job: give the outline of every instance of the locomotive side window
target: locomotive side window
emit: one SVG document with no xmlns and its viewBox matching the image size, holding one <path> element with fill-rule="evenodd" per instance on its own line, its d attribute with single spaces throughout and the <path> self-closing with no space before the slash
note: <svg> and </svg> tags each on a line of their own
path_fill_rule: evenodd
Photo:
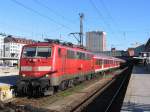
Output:
<svg viewBox="0 0 150 112">
<path fill-rule="evenodd" d="M 37 57 L 50 57 L 51 55 L 51 48 L 45 47 L 38 47 L 37 50 Z"/>
<path fill-rule="evenodd" d="M 89 54 L 87 54 L 87 60 L 90 60 L 91 59 L 91 55 Z"/>
<path fill-rule="evenodd" d="M 81 59 L 83 59 L 84 61 L 85 57 L 85 53 L 81 53 Z"/>
<path fill-rule="evenodd" d="M 87 58 L 86 59 L 86 54 L 82 52 L 77 52 L 76 54 L 76 58 L 79 59 L 81 59 L 86 60 Z"/>
<path fill-rule="evenodd" d="M 22 57 L 35 57 L 36 53 L 36 47 L 27 47 L 23 49 L 23 52 Z"/>
<path fill-rule="evenodd" d="M 90 58 L 89 54 L 85 54 L 85 60 L 90 60 Z"/>
<path fill-rule="evenodd" d="M 81 53 L 79 52 L 76 53 L 76 58 L 79 59 L 81 59 Z"/>
<path fill-rule="evenodd" d="M 58 55 L 60 58 L 61 54 L 61 48 L 58 48 Z"/>
<path fill-rule="evenodd" d="M 71 59 L 75 58 L 75 52 L 70 50 L 67 50 L 67 58 L 71 58 Z"/>
</svg>

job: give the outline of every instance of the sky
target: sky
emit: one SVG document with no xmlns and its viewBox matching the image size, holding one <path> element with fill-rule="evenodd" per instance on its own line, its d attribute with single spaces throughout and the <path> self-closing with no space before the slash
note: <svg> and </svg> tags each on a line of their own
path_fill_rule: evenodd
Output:
<svg viewBox="0 0 150 112">
<path fill-rule="evenodd" d="M 135 47 L 136 43 L 141 44 L 146 43 L 146 42 L 150 36 L 150 17 L 149 13 L 150 9 L 149 4 L 150 4 L 150 0 L 1 0 L 0 9 L 0 32 L 12 35 L 24 37 L 28 39 L 38 40 L 42 41 L 45 37 L 46 38 L 58 39 L 71 42 L 76 44 L 77 40 L 68 34 L 74 32 L 79 32 L 79 13 L 84 13 L 83 25 L 84 31 L 84 40 L 85 38 L 85 32 L 90 31 L 105 31 L 107 35 L 106 36 L 107 50 L 110 50 L 111 47 L 115 47 L 119 50 L 125 50 L 129 47 Z"/>
</svg>

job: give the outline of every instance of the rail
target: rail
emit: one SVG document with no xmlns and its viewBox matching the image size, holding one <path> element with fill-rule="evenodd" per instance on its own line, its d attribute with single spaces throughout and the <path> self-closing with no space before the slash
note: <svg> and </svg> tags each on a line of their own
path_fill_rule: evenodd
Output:
<svg viewBox="0 0 150 112">
<path fill-rule="evenodd" d="M 121 84 L 114 95 L 113 96 L 110 102 L 105 111 L 106 112 L 108 112 L 113 103 L 118 95 L 121 89 L 125 83 L 125 82 L 128 77 L 128 75 L 126 75 L 126 76 L 123 80 Z"/>
<path fill-rule="evenodd" d="M 71 111 L 72 112 L 78 112 L 82 111 L 84 107 L 85 107 L 89 104 L 97 97 L 107 89 L 116 79 L 117 78 L 113 78 L 113 79 L 101 88 L 99 89 L 91 95 L 81 103 L 74 107 Z M 111 105 L 110 103 L 106 110 L 108 110 L 104 112 L 107 112 L 108 111 Z M 128 69 L 128 67 L 126 67 L 120 74 L 124 72 L 124 71 Z M 115 99 L 115 97 L 118 95 L 116 95 L 112 98 Z M 117 91 L 118 94 L 120 90 L 119 88 L 119 91 Z M 125 78 L 123 82 L 124 82 L 126 78 Z M 120 84 L 123 85 L 123 84 L 124 83 Z M 122 87 L 121 85 L 120 89 Z M 113 102 L 112 100 L 111 102 Z"/>
</svg>

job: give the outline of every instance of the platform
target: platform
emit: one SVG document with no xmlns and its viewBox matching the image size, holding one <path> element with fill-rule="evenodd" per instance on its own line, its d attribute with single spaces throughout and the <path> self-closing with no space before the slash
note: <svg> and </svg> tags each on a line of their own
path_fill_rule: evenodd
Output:
<svg viewBox="0 0 150 112">
<path fill-rule="evenodd" d="M 131 76 L 128 87 L 126 93 L 125 98 L 123 102 L 123 105 L 121 109 L 121 112 L 150 112 L 150 72 L 148 72 L 146 67 L 142 66 L 134 66 Z"/>
</svg>

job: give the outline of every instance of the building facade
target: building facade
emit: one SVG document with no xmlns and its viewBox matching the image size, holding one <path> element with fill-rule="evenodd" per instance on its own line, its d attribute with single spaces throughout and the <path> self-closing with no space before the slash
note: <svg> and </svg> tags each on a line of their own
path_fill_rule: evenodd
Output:
<svg viewBox="0 0 150 112">
<path fill-rule="evenodd" d="M 4 57 L 4 42 L 5 34 L 0 34 L 0 58 Z M 1 61 L 0 59 L 0 65 L 4 64 L 3 63 L 2 59 Z"/>
<path fill-rule="evenodd" d="M 135 56 L 139 56 L 141 52 L 144 52 L 145 46 L 145 44 L 141 44 L 143 45 L 140 45 L 134 48 Z"/>
<path fill-rule="evenodd" d="M 86 32 L 86 48 L 91 51 L 94 52 L 106 51 L 106 33 L 101 31 L 94 31 L 90 32 Z"/>
<path fill-rule="evenodd" d="M 0 57 L 3 57 L 4 55 L 4 40 L 5 36 L 4 35 L 0 35 Z"/>
<path fill-rule="evenodd" d="M 21 55 L 22 47 L 27 44 L 30 44 L 35 43 L 31 40 L 29 40 L 22 38 L 18 38 L 10 36 L 9 36 L 5 38 L 4 41 L 5 45 L 4 50 L 5 50 L 4 55 L 6 58 L 18 58 L 19 61 Z M 18 61 L 16 60 L 6 60 L 5 63 L 7 65 L 14 66 L 12 65 L 17 65 L 18 63 Z"/>
</svg>

